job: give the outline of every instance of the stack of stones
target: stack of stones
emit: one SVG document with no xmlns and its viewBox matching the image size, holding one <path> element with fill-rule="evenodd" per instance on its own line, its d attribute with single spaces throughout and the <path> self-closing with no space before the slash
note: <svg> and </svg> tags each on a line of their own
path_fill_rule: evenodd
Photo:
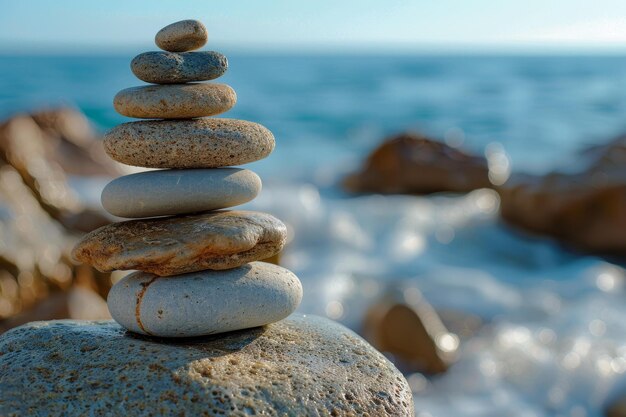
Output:
<svg viewBox="0 0 626 417">
<path fill-rule="evenodd" d="M 190 52 L 203 46 L 207 40 L 207 31 L 203 24 L 193 19 L 170 24 L 157 33 L 155 42 L 163 51 L 142 53 L 133 59 L 131 69 L 139 79 L 154 84 L 126 89 L 117 94 L 114 100 L 115 111 L 125 116 L 151 120 L 135 121 L 119 125 L 105 135 L 104 146 L 109 156 L 119 162 L 130 165 L 158 169 L 116 178 L 102 192 L 102 204 L 107 211 L 115 216 L 138 219 L 109 224 L 86 235 L 74 248 L 73 255 L 76 260 L 91 264 L 100 271 L 137 270 L 115 284 L 109 293 L 108 304 L 112 316 L 121 325 L 132 332 L 163 337 L 185 337 L 206 335 L 260 326 L 282 320 L 296 309 L 302 299 L 302 287 L 297 277 L 288 270 L 269 263 L 257 262 L 275 255 L 283 248 L 286 237 L 285 225 L 270 215 L 258 212 L 221 210 L 251 201 L 261 190 L 261 181 L 253 171 L 231 167 L 259 160 L 270 154 L 275 144 L 272 132 L 258 124 L 240 120 L 208 117 L 228 111 L 236 104 L 236 94 L 227 84 L 200 83 L 220 77 L 227 69 L 227 60 L 222 54 L 210 51 Z"/>
</svg>

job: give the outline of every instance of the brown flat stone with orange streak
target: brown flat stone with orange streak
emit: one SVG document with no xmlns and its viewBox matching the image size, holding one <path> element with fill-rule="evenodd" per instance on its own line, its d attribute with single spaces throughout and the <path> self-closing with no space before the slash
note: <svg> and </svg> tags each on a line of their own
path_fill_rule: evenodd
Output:
<svg viewBox="0 0 626 417">
<path fill-rule="evenodd" d="M 286 238 L 286 227 L 282 222 L 269 214 L 249 211 L 219 211 L 202 214 L 172 217 L 144 219 L 115 223 L 100 228 L 86 235 L 77 243 L 71 255 L 78 261 L 90 264 L 100 271 L 125 270 L 138 270 L 162 276 L 168 276 L 210 269 L 219 270 L 234 268 L 250 262 L 265 259 L 276 254 L 283 248 Z"/>
</svg>

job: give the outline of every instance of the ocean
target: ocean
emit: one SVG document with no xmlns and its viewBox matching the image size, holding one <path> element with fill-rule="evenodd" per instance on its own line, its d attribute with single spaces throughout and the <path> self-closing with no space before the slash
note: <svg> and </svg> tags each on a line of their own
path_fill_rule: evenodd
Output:
<svg viewBox="0 0 626 417">
<path fill-rule="evenodd" d="M 306 293 L 300 312 L 326 315 L 358 330 L 366 307 L 381 295 L 387 283 L 398 281 L 418 289 L 436 309 L 479 317 L 486 325 L 471 339 L 461 340 L 459 360 L 448 372 L 435 378 L 407 375 L 415 394 L 416 409 L 420 417 L 485 416 L 601 416 L 604 405 L 626 387 L 626 317 L 624 269 L 601 258 L 567 251 L 549 239 L 529 236 L 503 225 L 498 218 L 498 195 L 486 189 L 459 196 L 346 196 L 337 185 L 342 176 L 354 169 L 384 136 L 411 129 L 454 143 L 473 153 L 483 153 L 488 145 L 496 143 L 507 153 L 513 172 L 544 173 L 554 169 L 575 170 L 578 165 L 577 152 L 586 146 L 602 143 L 626 130 L 626 56 L 359 56 L 315 55 L 274 56 L 227 54 L 231 67 L 221 80 L 236 89 L 239 103 L 225 116 L 260 122 L 276 134 L 277 150 L 265 160 L 249 165 L 264 181 L 263 193 L 245 208 L 272 212 L 287 223 L 291 237 L 282 261 L 301 278 Z M 19 112 L 65 104 L 80 108 L 101 132 L 126 120 L 113 111 L 112 98 L 118 90 L 140 84 L 129 71 L 130 56 L 0 56 L 0 118 Z M 103 182 L 94 187 L 83 187 L 84 201 L 95 205 Z"/>
</svg>

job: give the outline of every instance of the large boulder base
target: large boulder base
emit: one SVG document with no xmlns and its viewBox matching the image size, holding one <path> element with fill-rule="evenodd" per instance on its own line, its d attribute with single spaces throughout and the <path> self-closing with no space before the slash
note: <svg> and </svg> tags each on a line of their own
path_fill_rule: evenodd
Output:
<svg viewBox="0 0 626 417">
<path fill-rule="evenodd" d="M 412 394 L 404 377 L 385 357 L 345 327 L 320 317 L 296 315 L 282 321 L 263 327 L 208 337 L 182 340 L 144 338 L 125 331 L 113 321 L 64 321 L 34 322 L 9 331 L 0 338 L 0 415 L 36 415 L 231 416 L 258 415 L 281 416 L 413 416 Z"/>
</svg>

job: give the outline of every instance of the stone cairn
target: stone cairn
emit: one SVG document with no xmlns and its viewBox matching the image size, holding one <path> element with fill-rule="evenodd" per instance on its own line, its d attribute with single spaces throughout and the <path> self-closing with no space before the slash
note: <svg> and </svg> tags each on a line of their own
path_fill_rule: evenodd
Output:
<svg viewBox="0 0 626 417">
<path fill-rule="evenodd" d="M 115 216 L 138 219 L 109 224 L 88 234 L 74 247 L 73 256 L 76 260 L 90 264 L 100 271 L 137 270 L 113 285 L 107 300 L 112 317 L 121 325 L 132 332 L 161 337 L 186 337 L 207 335 L 259 326 L 279 321 L 291 314 L 303 298 L 301 283 L 292 272 L 275 265 L 258 261 L 277 255 L 286 241 L 286 226 L 273 216 L 258 212 L 221 210 L 251 201 L 261 190 L 261 181 L 253 171 L 231 167 L 259 160 L 272 153 L 275 143 L 272 132 L 258 124 L 241 120 L 207 117 L 226 112 L 236 104 L 236 94 L 227 84 L 200 83 L 220 77 L 227 69 L 227 59 L 222 54 L 210 51 L 190 52 L 203 46 L 208 39 L 204 24 L 195 20 L 185 20 L 168 25 L 157 33 L 155 42 L 163 51 L 141 53 L 131 61 L 131 70 L 140 80 L 154 84 L 121 90 L 114 98 L 116 112 L 125 116 L 149 120 L 135 121 L 118 125 L 105 135 L 104 146 L 110 158 L 128 165 L 159 169 L 116 178 L 102 192 L 102 204 L 107 211 Z"/>
</svg>

